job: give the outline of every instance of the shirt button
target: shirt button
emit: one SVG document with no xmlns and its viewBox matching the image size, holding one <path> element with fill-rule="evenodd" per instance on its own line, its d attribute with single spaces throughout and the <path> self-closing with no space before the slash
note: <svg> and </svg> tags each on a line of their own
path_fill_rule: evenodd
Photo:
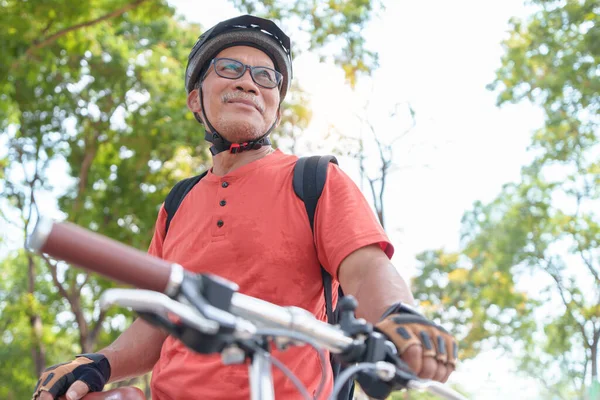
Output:
<svg viewBox="0 0 600 400">
<path fill-rule="evenodd" d="M 227 182 L 223 182 L 222 185 L 223 188 L 227 188 L 229 185 L 229 183 Z"/>
<path fill-rule="evenodd" d="M 220 206 L 225 206 L 226 205 L 226 201 L 224 200 L 222 200 L 219 202 Z"/>
<path fill-rule="evenodd" d="M 218 220 L 217 225 L 218 227 L 222 227 L 224 224 L 225 223 L 221 220 Z"/>
</svg>

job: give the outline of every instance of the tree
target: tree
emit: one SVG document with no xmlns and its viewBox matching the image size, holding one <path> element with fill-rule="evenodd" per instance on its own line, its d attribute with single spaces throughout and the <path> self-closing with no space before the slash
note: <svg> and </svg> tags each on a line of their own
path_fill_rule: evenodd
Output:
<svg viewBox="0 0 600 400">
<path fill-rule="evenodd" d="M 521 182 L 505 185 L 498 197 L 489 204 L 478 202 L 463 218 L 463 245 L 458 253 L 426 252 L 419 256 L 421 273 L 414 283 L 421 302 L 434 308 L 437 316 L 458 328 L 465 358 L 475 356 L 486 342 L 514 346 L 524 355 L 518 357 L 521 369 L 538 378 L 553 395 L 562 398 L 582 397 L 586 386 L 598 380 L 598 351 L 600 340 L 600 294 L 600 174 L 598 133 L 600 104 L 600 77 L 596 71 L 600 61 L 598 1 L 532 1 L 538 10 L 526 21 L 512 20 L 510 37 L 504 43 L 505 53 L 496 79 L 490 88 L 499 92 L 498 103 L 517 102 L 527 99 L 539 105 L 545 112 L 545 126 L 534 133 L 530 149 L 535 161 L 523 168 Z"/>
<path fill-rule="evenodd" d="M 403 142 L 416 126 L 416 113 L 410 104 L 396 104 L 392 111 L 388 113 L 386 123 L 395 126 L 390 130 L 386 131 L 376 122 L 368 116 L 370 109 L 368 102 L 364 107 L 362 114 L 354 114 L 358 121 L 358 133 L 347 132 L 343 133 L 335 127 L 331 127 L 327 138 L 333 138 L 336 144 L 331 152 L 338 155 L 352 157 L 358 161 L 359 183 L 362 191 L 366 183 L 372 200 L 375 213 L 381 225 L 385 228 L 385 203 L 384 198 L 389 177 L 396 171 L 413 167 L 412 165 L 402 164 L 397 163 L 399 150 L 409 153 L 413 145 L 406 146 Z"/>
<path fill-rule="evenodd" d="M 41 37 L 53 26 L 59 34 L 49 35 L 55 39 L 24 46 L 17 44 L 11 48 L 14 59 L 9 75 L 11 107 L 7 108 L 2 121 L 8 142 L 7 165 L 2 185 L 3 215 L 11 215 L 11 210 L 20 212 L 20 218 L 7 220 L 20 228 L 25 238 L 39 214 L 39 198 L 58 197 L 60 207 L 70 220 L 100 231 L 140 248 L 149 240 L 138 231 L 151 232 L 157 205 L 169 188 L 163 177 L 180 165 L 174 164 L 172 168 L 152 169 L 152 161 L 173 159 L 171 152 L 186 141 L 181 132 L 191 132 L 194 121 L 182 118 L 168 130 L 159 118 L 184 114 L 184 100 L 170 103 L 160 96 L 175 82 L 174 68 L 179 68 L 187 47 L 192 45 L 196 35 L 181 28 L 174 20 L 160 15 L 169 9 L 157 3 L 133 10 L 144 1 L 119 8 L 122 12 L 104 12 L 116 5 L 112 1 L 87 10 L 90 15 L 73 14 L 53 4 L 45 4 L 35 10 L 50 20 L 34 17 L 15 25 Z M 113 340 L 123 326 L 123 321 L 131 318 L 130 312 L 100 311 L 96 301 L 99 294 L 113 283 L 48 259 L 24 253 L 19 257 L 5 261 L 13 263 L 26 260 L 28 304 L 42 303 L 51 291 L 62 297 L 61 308 L 53 308 L 49 318 L 44 318 L 40 307 L 27 307 L 31 330 L 29 343 L 32 348 L 34 364 L 28 375 L 30 385 L 7 384 L 8 396 L 16 396 L 22 390 L 30 391 L 36 377 L 44 367 L 77 353 L 90 351 Z M 48 329 L 71 333 L 60 336 L 80 344 L 78 349 L 46 355 L 46 349 L 55 348 L 56 336 L 43 335 Z M 59 173 L 73 178 L 74 185 L 63 185 L 63 193 L 58 191 L 51 176 L 62 167 L 68 171 Z M 161 148 L 160 142 L 168 133 L 170 148 Z M 9 31 L 8 35 L 24 39 L 27 35 Z M 13 337 L 23 337 L 24 332 L 14 333 L 12 324 L 9 329 Z M 51 289 L 38 283 L 41 278 L 52 284 Z M 161 183 L 158 191 L 153 186 L 153 179 Z M 143 222 L 136 225 L 132 213 Z M 93 22 L 76 22 L 87 17 Z M 9 36 L 3 43 L 13 44 Z M 133 132 L 133 122 L 140 131 Z M 142 114 L 155 120 L 142 119 Z"/>
<path fill-rule="evenodd" d="M 384 207 L 384 196 L 386 188 L 387 179 L 397 166 L 395 163 L 394 150 L 398 143 L 414 130 L 416 123 L 415 112 L 409 103 L 407 109 L 410 122 L 407 127 L 398 131 L 393 134 L 391 139 L 384 139 L 381 134 L 381 131 L 376 129 L 373 123 L 367 118 L 357 116 L 361 123 L 361 128 L 365 126 L 368 130 L 368 137 L 364 138 L 362 130 L 358 139 L 358 147 L 353 156 L 359 160 L 359 167 L 361 182 L 367 181 L 371 193 L 376 214 L 381 225 L 385 228 Z M 376 167 L 371 170 L 367 165 L 368 154 L 369 143 L 374 142 L 378 158 Z M 396 118 L 398 115 L 399 104 L 396 104 L 395 109 L 389 115 L 390 119 Z"/>
<path fill-rule="evenodd" d="M 233 4 L 238 8 L 252 14 L 258 15 L 277 20 L 282 20 L 291 26 L 297 27 L 301 31 L 310 32 L 308 51 L 317 52 L 322 60 L 330 60 L 343 69 L 348 82 L 354 86 L 360 75 L 369 74 L 378 64 L 377 54 L 365 48 L 365 40 L 362 34 L 362 29 L 365 25 L 383 6 L 379 0 L 331 0 L 326 2 L 302 1 L 282 2 L 278 3 L 272 0 L 233 0 Z"/>
<path fill-rule="evenodd" d="M 286 97 L 285 103 L 282 108 L 280 125 L 271 135 L 273 141 L 277 147 L 292 154 L 298 154 L 298 142 L 310 122 L 312 118 L 312 112 L 310 108 L 310 103 L 307 95 L 302 89 L 298 83 L 294 82 Z"/>
<path fill-rule="evenodd" d="M 0 216 L 22 235 L 21 246 L 39 214 L 59 208 L 63 218 L 138 248 L 146 248 L 152 233 L 158 208 L 174 183 L 203 169 L 209 158 L 201 127 L 186 108 L 182 78 L 188 54 L 201 30 L 198 26 L 175 19 L 173 9 L 163 0 L 96 0 L 92 2 L 51 2 L 6 0 L 0 20 L 8 28 L 0 33 L 4 58 L 0 71 L 0 132 L 7 145 L 6 154 L 0 154 Z M 6 265 L 4 288 L 0 295 L 0 321 L 10 321 L 1 340 L 6 349 L 0 355 L 3 398 L 22 398 L 27 396 L 43 366 L 62 361 L 81 351 L 92 351 L 112 341 L 133 317 L 122 310 L 100 311 L 96 301 L 100 293 L 114 283 L 49 259 L 14 250 L 1 262 Z M 328 12 L 312 19 L 315 24 L 301 27 L 310 31 L 318 30 L 324 38 L 313 47 L 322 46 L 331 35 L 347 38 L 356 59 L 342 54 L 335 59 L 346 67 L 347 74 L 364 73 L 376 64 L 352 64 L 373 56 L 357 42 L 355 29 L 345 33 L 341 29 L 362 26 L 371 15 L 370 3 L 357 9 L 341 9 L 342 24 Z M 284 113 L 283 130 L 297 135 L 311 116 L 302 96 L 292 93 L 290 102 L 297 114 Z M 293 19 L 309 6 L 307 1 L 296 1 L 292 8 L 282 8 L 281 18 Z"/>
</svg>

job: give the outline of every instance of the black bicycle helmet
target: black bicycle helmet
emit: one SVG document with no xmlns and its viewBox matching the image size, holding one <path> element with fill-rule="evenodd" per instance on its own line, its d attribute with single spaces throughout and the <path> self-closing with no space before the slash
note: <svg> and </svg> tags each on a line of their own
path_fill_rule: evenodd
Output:
<svg viewBox="0 0 600 400">
<path fill-rule="evenodd" d="M 292 76 L 292 64 L 291 43 L 289 37 L 272 21 L 250 15 L 245 15 L 221 22 L 205 32 L 199 37 L 188 58 L 185 77 L 185 87 L 188 94 L 195 88 L 197 81 L 203 77 L 212 60 L 224 49 L 235 46 L 249 46 L 254 47 L 262 51 L 270 57 L 276 70 L 284 76 L 280 88 L 280 105 L 284 99 L 291 84 Z M 213 144 L 210 149 L 213 156 L 224 151 L 235 153 L 258 148 L 271 143 L 267 136 L 276 127 L 278 120 L 274 123 L 265 134 L 255 141 L 235 144 L 228 141 L 218 133 L 208 120 L 204 111 L 202 86 L 200 86 L 199 93 L 203 114 L 206 125 L 205 139 Z M 197 120 L 203 122 L 198 115 L 194 113 Z"/>
<path fill-rule="evenodd" d="M 249 15 L 245 15 L 221 22 L 208 30 L 201 35 L 190 53 L 186 69 L 185 84 L 187 94 L 192 91 L 196 82 L 205 72 L 213 58 L 224 49 L 235 46 L 249 46 L 257 48 L 269 56 L 273 62 L 276 70 L 284 76 L 280 90 L 280 101 L 283 101 L 291 83 L 292 77 L 292 60 L 290 39 L 275 23 L 269 20 Z"/>
</svg>

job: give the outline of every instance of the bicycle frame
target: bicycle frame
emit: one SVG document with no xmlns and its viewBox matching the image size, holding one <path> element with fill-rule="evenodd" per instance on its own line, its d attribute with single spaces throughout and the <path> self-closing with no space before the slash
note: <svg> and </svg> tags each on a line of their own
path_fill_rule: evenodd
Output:
<svg viewBox="0 0 600 400">
<path fill-rule="evenodd" d="M 274 388 L 271 369 L 272 366 L 270 361 L 266 356 L 261 353 L 255 353 L 249 368 L 251 400 L 275 400 Z"/>
</svg>

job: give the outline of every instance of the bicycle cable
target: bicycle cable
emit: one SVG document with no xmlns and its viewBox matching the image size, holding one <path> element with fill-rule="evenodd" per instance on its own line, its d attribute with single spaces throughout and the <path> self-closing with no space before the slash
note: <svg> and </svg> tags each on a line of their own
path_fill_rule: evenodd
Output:
<svg viewBox="0 0 600 400">
<path fill-rule="evenodd" d="M 266 358 L 286 376 L 294 385 L 300 393 L 305 400 L 312 400 L 308 392 L 303 384 L 295 374 L 282 362 L 278 359 L 274 357 L 267 351 L 263 349 L 259 346 L 250 346 L 254 351 L 259 352 Z"/>
<path fill-rule="evenodd" d="M 259 329 L 255 334 L 262 336 L 283 336 L 303 342 L 309 345 L 315 349 L 318 355 L 321 365 L 321 370 L 322 372 L 320 381 L 314 396 L 315 399 L 319 399 L 325 387 L 327 366 L 325 353 L 319 346 L 314 339 L 304 334 L 284 329 L 274 329 Z"/>
<path fill-rule="evenodd" d="M 341 372 L 336 381 L 332 392 L 328 400 L 333 400 L 337 399 L 345 383 L 354 377 L 358 373 L 362 371 L 371 370 L 376 369 L 376 364 L 372 363 L 359 363 L 348 367 Z"/>
</svg>

